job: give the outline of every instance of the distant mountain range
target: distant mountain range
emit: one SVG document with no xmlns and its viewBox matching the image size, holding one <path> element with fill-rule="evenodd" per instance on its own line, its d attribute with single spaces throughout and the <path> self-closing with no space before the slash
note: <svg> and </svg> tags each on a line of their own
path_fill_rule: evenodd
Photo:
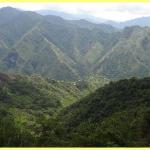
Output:
<svg viewBox="0 0 150 150">
<path fill-rule="evenodd" d="M 108 20 L 103 18 L 95 17 L 91 15 L 87 14 L 75 14 L 65 13 L 60 11 L 48 10 L 38 10 L 40 11 L 35 11 L 38 13 L 42 15 L 52 15 L 59 16 L 65 19 L 71 20 L 75 20 L 84 19 L 91 22 L 101 24 L 99 23 L 103 23 L 111 25 L 118 28 L 123 28 L 127 26 L 132 26 L 136 25 L 143 26 L 150 26 L 150 16 L 148 17 L 142 17 L 126 21 L 121 22 L 111 21 L 113 20 Z"/>
<path fill-rule="evenodd" d="M 39 11 L 35 11 L 38 13 L 45 16 L 46 15 L 53 15 L 61 17 L 64 19 L 71 20 L 77 20 L 84 19 L 91 22 L 96 23 L 103 23 L 107 21 L 106 19 L 92 16 L 92 15 L 81 13 L 83 14 L 79 13 L 81 14 L 75 14 L 67 13 L 59 11 L 51 10 L 37 10 Z"/>
<path fill-rule="evenodd" d="M 14 73 L 31 75 L 32 74 L 39 74 L 43 76 L 61 80 L 75 80 L 80 79 L 90 74 L 99 74 L 111 79 L 119 79 L 134 76 L 138 76 L 142 77 L 150 75 L 150 63 L 149 59 L 150 55 L 150 28 L 137 26 L 127 27 L 123 29 L 119 29 L 107 24 L 97 24 L 84 20 L 65 20 L 60 17 L 52 15 L 43 16 L 31 11 L 22 11 L 9 7 L 0 9 L 0 71 L 8 73 Z"/>
<path fill-rule="evenodd" d="M 115 27 L 119 28 L 123 28 L 129 26 L 135 26 L 136 25 L 144 27 L 145 26 L 150 26 L 150 17 L 139 17 L 141 18 L 137 18 L 135 19 L 122 22 L 118 22 L 110 21 L 104 22 L 107 23 Z"/>
</svg>

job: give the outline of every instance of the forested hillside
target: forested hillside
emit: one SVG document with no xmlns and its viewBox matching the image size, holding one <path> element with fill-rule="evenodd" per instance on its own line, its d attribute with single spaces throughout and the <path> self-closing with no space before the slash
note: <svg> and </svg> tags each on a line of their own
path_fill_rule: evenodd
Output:
<svg viewBox="0 0 150 150">
<path fill-rule="evenodd" d="M 0 8 L 0 147 L 17 147 L 21 146 L 48 147 L 52 146 L 56 147 L 60 146 L 65 147 L 73 146 L 74 147 L 106 147 L 111 146 L 115 147 L 140 146 L 150 146 L 150 76 L 150 27 L 131 26 L 120 29 L 107 24 L 95 24 L 83 19 L 79 20 L 65 20 L 60 17 L 51 15 L 43 16 L 31 11 L 23 11 L 9 7 Z"/>
<path fill-rule="evenodd" d="M 0 145 L 3 146 L 56 146 L 54 147 L 63 146 L 87 147 L 110 146 L 149 146 L 150 140 L 150 118 L 149 120 L 150 110 L 149 96 L 150 90 L 150 78 L 138 79 L 133 78 L 128 80 L 123 80 L 116 82 L 112 82 L 97 90 L 92 94 L 69 106 L 65 108 L 52 117 L 47 117 L 40 114 L 43 113 L 47 113 L 45 108 L 44 112 L 42 110 L 42 106 L 36 105 L 33 112 L 28 114 L 30 117 L 32 113 L 38 114 L 36 125 L 32 125 L 33 119 L 34 118 L 30 118 L 30 128 L 26 128 L 23 121 L 26 117 L 27 120 L 27 111 L 32 111 L 28 108 L 24 108 L 25 112 L 23 112 L 20 107 L 25 105 L 16 106 L 15 110 L 21 110 L 17 115 L 23 115 L 22 119 L 22 123 L 16 118 L 17 114 L 14 118 L 11 112 L 15 113 L 14 110 L 15 104 L 11 104 L 12 108 L 8 103 L 0 101 L 3 105 L 0 110 L 1 117 L 0 128 L 1 133 L 0 138 Z M 49 111 L 51 108 L 51 112 L 61 107 L 60 101 L 55 100 L 47 99 L 47 102 L 49 102 Z M 40 112 L 42 113 L 36 112 L 36 106 Z M 41 103 L 37 99 L 37 103 Z M 46 101 L 46 97 L 44 100 Z"/>
<path fill-rule="evenodd" d="M 138 79 L 132 78 L 128 80 L 121 80 L 116 82 L 112 82 L 104 87 L 99 89 L 95 92 L 89 96 L 72 105 L 64 110 L 58 115 L 57 119 L 48 120 L 43 123 L 43 128 L 39 142 L 39 145 L 44 146 L 65 146 L 86 147 L 90 147 L 121 146 L 125 147 L 130 146 L 150 146 L 150 117 L 149 119 L 150 111 L 150 103 L 149 99 L 150 95 L 150 78 Z"/>
<path fill-rule="evenodd" d="M 9 133 L 11 138 L 13 138 L 13 136 L 17 136 L 18 132 L 24 131 L 23 134 L 27 134 L 36 136 L 37 132 L 35 129 L 39 127 L 40 123 L 38 123 L 41 118 L 49 118 L 56 115 L 60 110 L 67 106 L 68 106 L 77 101 L 81 98 L 87 95 L 99 87 L 100 87 L 109 82 L 109 80 L 103 77 L 92 75 L 83 80 L 78 81 L 74 82 L 70 82 L 58 81 L 48 78 L 45 79 L 40 76 L 35 75 L 33 76 L 8 75 L 1 73 L 0 76 L 0 116 L 2 120 L 1 124 L 1 128 L 0 130 L 2 135 L 0 137 L 0 146 L 11 146 L 12 143 L 15 146 L 20 146 L 10 141 L 10 145 L 7 140 Z M 7 123 L 12 125 L 12 128 L 15 128 L 17 133 L 13 131 L 10 132 L 11 128 L 7 127 Z M 8 135 L 6 134 L 8 129 Z M 19 140 L 18 138 L 14 140 Z M 21 146 L 23 146 L 21 142 Z M 20 141 L 15 141 L 18 142 Z"/>
<path fill-rule="evenodd" d="M 109 35 L 117 30 L 111 26 L 107 25 L 98 25 L 91 23 L 87 21 L 68 21 L 56 16 L 42 16 L 33 12 L 22 11 L 12 8 L 7 7 L 0 9 L 0 18 L 1 22 L 0 27 L 0 45 L 1 49 L 0 70 L 7 73 L 17 73 L 30 75 L 34 73 L 39 74 L 46 77 L 49 77 L 61 80 L 74 80 L 81 79 L 84 75 L 87 76 L 92 69 L 92 65 L 99 56 L 98 54 L 103 53 L 103 45 L 107 47 L 107 45 L 102 37 L 100 39 L 98 36 L 104 35 L 111 45 L 115 42 L 115 40 L 111 42 L 112 37 Z"/>
<path fill-rule="evenodd" d="M 150 27 L 140 27 L 136 26 L 130 27 L 120 30 L 105 24 L 95 24 L 84 20 L 68 21 L 56 16 L 42 16 L 33 12 L 23 11 L 8 7 L 0 9 L 0 17 L 1 21 L 0 26 L 0 47 L 1 51 L 0 62 L 0 70 L 7 73 L 16 73 L 30 75 L 35 73 L 43 76 L 61 80 L 77 80 L 83 78 L 91 73 L 95 74 L 96 73 L 100 74 L 112 79 L 118 79 L 135 76 L 139 76 L 141 77 L 148 76 L 150 72 L 149 65 L 150 67 L 149 57 L 150 55 L 148 50 L 150 47 L 149 45 Z M 9 22 L 13 18 L 13 23 Z"/>
</svg>

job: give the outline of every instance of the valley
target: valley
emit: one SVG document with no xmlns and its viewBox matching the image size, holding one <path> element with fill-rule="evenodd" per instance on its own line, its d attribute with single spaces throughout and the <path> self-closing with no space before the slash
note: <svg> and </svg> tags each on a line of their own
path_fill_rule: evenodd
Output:
<svg viewBox="0 0 150 150">
<path fill-rule="evenodd" d="M 112 22 L 94 23 L 84 19 L 75 20 L 65 19 L 63 17 L 52 15 L 43 15 L 38 12 L 20 10 L 10 7 L 5 7 L 0 9 L 0 147 L 143 147 L 150 146 L 150 62 L 150 28 L 147 20 L 144 25 L 143 19 L 129 21 L 119 24 Z M 139 20 L 143 21 L 142 25 Z M 68 14 L 61 14 L 66 16 Z"/>
<path fill-rule="evenodd" d="M 148 50 L 149 46 L 149 40 L 150 28 L 137 26 L 126 27 L 121 30 L 110 25 L 106 24 L 96 24 L 83 20 L 74 20 L 76 21 L 65 20 L 57 16 L 42 16 L 33 12 L 27 12 L 8 7 L 0 9 L 0 17 L 1 21 L 0 28 L 0 46 L 1 50 L 0 71 L 7 73 L 14 73 L 30 75 L 35 74 L 39 74 L 45 77 L 49 77 L 58 80 L 68 80 L 73 81 L 81 79 L 90 74 L 90 73 L 102 75 L 113 80 L 116 79 L 121 79 L 134 76 L 143 77 L 148 76 L 150 72 L 149 68 L 150 64 L 148 59 L 150 55 Z M 9 25 L 10 18 L 6 15 L 11 13 L 13 24 Z"/>
</svg>

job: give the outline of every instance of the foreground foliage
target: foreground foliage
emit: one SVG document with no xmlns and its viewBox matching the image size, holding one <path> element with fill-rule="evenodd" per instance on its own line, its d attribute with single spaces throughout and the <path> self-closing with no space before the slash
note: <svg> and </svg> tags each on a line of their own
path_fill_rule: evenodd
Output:
<svg viewBox="0 0 150 150">
<path fill-rule="evenodd" d="M 123 80 L 109 84 L 104 87 L 97 90 L 94 93 L 78 102 L 67 108 L 58 115 L 57 119 L 49 120 L 43 124 L 42 132 L 39 143 L 40 146 L 85 146 L 89 147 L 104 146 L 149 146 L 150 140 L 150 82 L 150 78 L 138 79 L 131 78 L 133 79 Z"/>
<path fill-rule="evenodd" d="M 95 89 L 103 85 L 109 81 L 103 77 L 97 76 L 92 76 L 88 77 L 84 80 L 80 80 L 76 82 L 70 82 L 58 81 L 51 79 L 46 78 L 46 79 L 40 77 L 36 75 L 32 76 L 8 75 L 0 73 L 0 116 L 1 120 L 0 125 L 0 134 L 1 132 L 0 140 L 0 146 L 35 146 L 35 139 L 40 136 L 41 124 L 44 119 L 48 119 L 54 116 L 62 109 L 70 105 L 81 98 L 87 95 Z"/>
<path fill-rule="evenodd" d="M 117 82 L 112 82 L 97 90 L 94 93 L 67 107 L 62 110 L 57 114 L 47 117 L 47 115 L 38 115 L 32 118 L 28 123 L 35 118 L 36 122 L 33 126 L 32 123 L 29 129 L 18 121 L 17 123 L 16 119 L 20 114 L 18 113 L 12 116 L 12 111 L 7 111 L 14 107 L 13 99 L 6 98 L 10 104 L 2 103 L 2 97 L 1 98 L 1 102 L 2 104 L 0 110 L 1 121 L 0 122 L 0 146 L 68 146 L 72 146 L 79 147 L 83 146 L 87 147 L 108 146 L 149 146 L 150 140 L 150 95 L 150 78 L 138 79 L 133 78 L 131 79 L 121 80 Z M 62 107 L 60 101 L 53 99 L 49 104 L 48 108 L 54 111 L 58 108 Z M 35 107 L 34 112 L 37 109 L 44 113 L 45 113 L 43 107 L 47 109 L 42 100 L 41 104 L 39 101 L 39 106 L 29 104 L 26 106 Z M 18 93 L 23 90 L 27 90 L 26 93 L 28 92 L 29 87 L 24 88 L 22 87 L 17 89 Z M 1 90 L 1 96 L 3 96 L 3 101 L 6 94 L 3 93 L 8 91 L 8 89 Z M 17 88 L 19 83 L 15 85 L 13 89 Z M 33 95 L 35 90 L 32 86 Z M 20 105 L 17 105 L 18 109 L 20 109 Z M 46 101 L 47 97 L 42 99 Z M 10 91 L 7 95 L 11 95 Z M 25 102 L 21 104 L 25 106 Z M 35 95 L 38 101 L 38 96 Z M 25 87 L 27 85 L 24 83 Z"/>
</svg>

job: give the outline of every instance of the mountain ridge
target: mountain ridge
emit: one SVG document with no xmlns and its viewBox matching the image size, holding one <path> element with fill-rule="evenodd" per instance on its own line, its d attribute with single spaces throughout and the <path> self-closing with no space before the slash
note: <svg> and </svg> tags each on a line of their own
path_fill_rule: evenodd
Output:
<svg viewBox="0 0 150 150">
<path fill-rule="evenodd" d="M 81 79 L 91 73 L 103 75 L 112 80 L 135 76 L 144 77 L 150 75 L 150 62 L 148 59 L 150 55 L 148 51 L 150 44 L 149 46 L 150 27 L 145 27 L 135 26 L 127 27 L 121 30 L 119 30 L 109 25 L 103 24 L 95 24 L 85 20 L 71 21 L 65 20 L 60 17 L 52 16 L 42 16 L 32 12 L 16 10 L 11 8 L 10 12 L 14 11 L 14 20 L 12 24 L 8 23 L 4 26 L 0 26 L 0 36 L 1 50 L 0 70 L 6 72 L 17 72 L 17 73 L 30 75 L 36 73 L 46 77 L 50 77 L 59 80 L 76 80 Z M 4 12 L 8 12 L 10 8 L 3 8 Z M 15 20 L 17 14 L 21 20 Z M 6 22 L 8 13 L 6 13 Z M 27 22 L 25 26 L 23 22 Z"/>
</svg>

